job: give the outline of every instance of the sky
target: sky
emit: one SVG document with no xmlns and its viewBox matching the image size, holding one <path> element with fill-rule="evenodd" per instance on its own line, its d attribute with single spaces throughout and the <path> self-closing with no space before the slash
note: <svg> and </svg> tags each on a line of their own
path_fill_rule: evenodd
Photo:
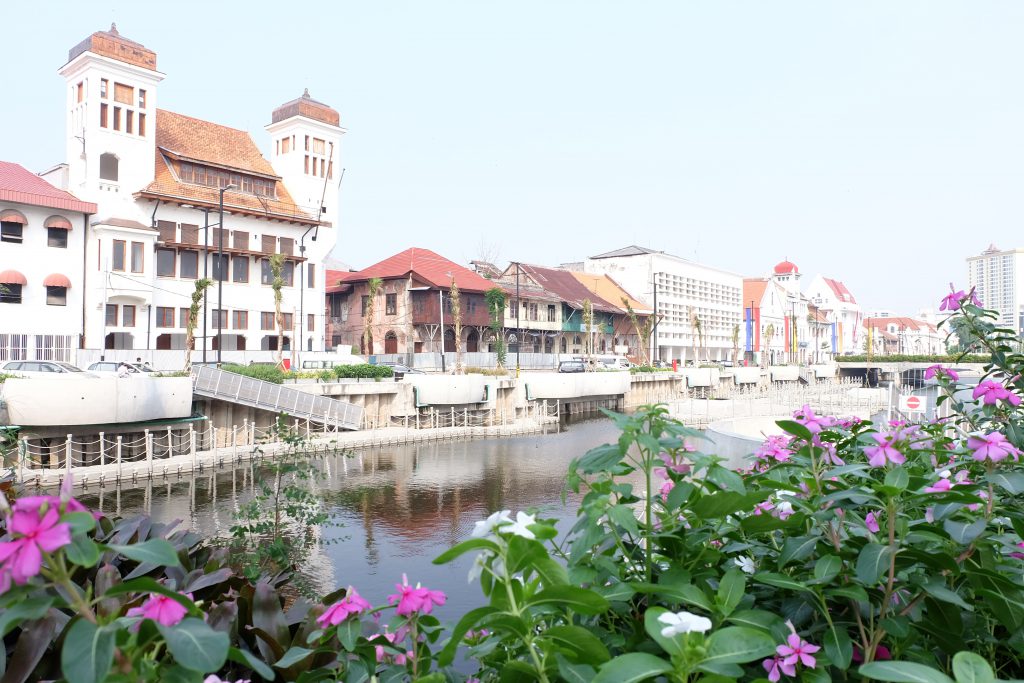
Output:
<svg viewBox="0 0 1024 683">
<path fill-rule="evenodd" d="M 761 276 L 786 257 L 809 278 L 819 272 L 844 281 L 865 308 L 911 313 L 936 306 L 949 282 L 966 285 L 966 259 L 993 243 L 1002 248 L 1022 246 L 1024 159 L 1024 4 L 1015 0 L 783 1 L 736 2 L 516 0 L 252 3 L 180 0 L 174 3 L 49 0 L 45 3 L 4 2 L 5 41 L 0 77 L 7 95 L 0 110 L 0 157 L 38 172 L 64 159 L 64 86 L 58 72 L 73 45 L 116 20 L 120 33 L 158 53 L 160 107 L 250 131 L 266 155 L 270 147 L 265 127 L 273 109 L 304 91 L 339 110 L 343 124 L 341 205 L 334 256 L 359 269 L 410 246 L 427 247 L 463 264 L 474 258 L 556 265 L 636 243 L 748 276 Z"/>
</svg>

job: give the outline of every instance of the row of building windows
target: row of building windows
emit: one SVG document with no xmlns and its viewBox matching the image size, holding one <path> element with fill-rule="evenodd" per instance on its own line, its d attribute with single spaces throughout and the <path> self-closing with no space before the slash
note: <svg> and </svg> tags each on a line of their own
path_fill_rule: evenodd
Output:
<svg viewBox="0 0 1024 683">
<path fill-rule="evenodd" d="M 0 304 L 23 304 L 23 285 L 19 284 L 4 284 L 0 286 Z M 46 286 L 47 295 L 46 300 L 46 305 L 55 306 L 67 306 L 67 288 L 56 286 Z"/>
<path fill-rule="evenodd" d="M 99 123 L 102 128 L 109 128 L 115 131 L 122 131 L 128 134 L 136 134 L 141 137 L 145 137 L 147 128 L 146 121 L 146 114 L 141 112 L 136 113 L 135 110 L 100 103 Z"/>
<path fill-rule="evenodd" d="M 232 184 L 236 191 L 272 198 L 276 198 L 276 180 L 263 178 L 223 170 L 183 161 L 179 165 L 179 176 L 182 182 L 216 188 L 224 188 Z"/>
<path fill-rule="evenodd" d="M 180 250 L 169 248 L 157 248 L 156 253 L 156 273 L 158 277 L 189 279 L 199 279 L 200 252 L 192 250 Z M 216 281 L 220 280 L 247 284 L 250 280 L 251 257 L 247 255 L 235 255 L 211 253 L 210 277 Z M 264 285 L 273 285 L 273 273 L 269 258 L 259 258 L 260 282 Z M 281 276 L 285 286 L 294 287 L 295 267 L 294 261 L 284 261 Z M 315 264 L 307 262 L 307 288 L 315 288 Z"/>
<path fill-rule="evenodd" d="M 249 330 L 249 311 L 237 310 L 211 309 L 211 328 L 219 329 Z M 154 325 L 158 328 L 188 328 L 191 313 L 190 308 L 177 308 L 156 306 Z M 120 308 L 122 327 L 135 327 L 135 305 L 107 304 L 107 326 L 118 326 Z M 277 329 L 274 312 L 262 311 L 260 315 L 260 330 L 271 331 Z M 283 329 L 289 330 L 293 329 L 294 319 L 293 313 L 282 313 Z M 307 314 L 307 331 L 313 331 L 315 327 L 315 314 Z"/>
<path fill-rule="evenodd" d="M 118 103 L 135 106 L 142 110 L 146 108 L 147 93 L 145 89 L 137 89 L 138 99 L 135 99 L 136 88 L 115 81 L 113 91 L 113 100 Z M 81 103 L 88 98 L 88 81 L 84 80 L 77 83 L 75 90 L 77 103 Z M 100 99 L 109 99 L 111 93 L 108 79 L 100 79 Z"/>
<path fill-rule="evenodd" d="M 23 231 L 24 226 L 20 223 L 6 222 L 0 223 L 0 242 L 19 244 L 23 243 L 24 236 Z M 61 228 L 47 228 L 47 246 L 57 248 L 67 248 L 68 244 L 68 230 Z"/>
</svg>

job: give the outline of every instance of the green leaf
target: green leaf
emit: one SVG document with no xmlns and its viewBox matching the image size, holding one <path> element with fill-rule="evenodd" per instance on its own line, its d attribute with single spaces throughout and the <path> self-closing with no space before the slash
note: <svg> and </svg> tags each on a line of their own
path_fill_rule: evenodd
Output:
<svg viewBox="0 0 1024 683">
<path fill-rule="evenodd" d="M 953 683 L 952 679 L 936 669 L 918 663 L 897 661 L 884 661 L 865 664 L 859 668 L 858 673 L 862 676 L 876 680 L 887 681 L 894 683 Z"/>
<path fill-rule="evenodd" d="M 625 455 L 625 450 L 619 443 L 614 444 L 605 444 L 596 447 L 587 452 L 579 461 L 577 466 L 579 470 L 589 474 L 605 470 L 619 463 Z"/>
<path fill-rule="evenodd" d="M 674 671 L 672 664 L 663 659 L 647 653 L 630 653 L 619 656 L 604 664 L 593 679 L 593 683 L 635 683 Z"/>
<path fill-rule="evenodd" d="M 786 575 L 772 572 L 758 572 L 751 577 L 754 581 L 775 587 L 790 590 L 811 592 L 811 589 L 799 582 Z"/>
<path fill-rule="evenodd" d="M 172 598 L 191 612 L 195 612 L 197 609 L 193 601 L 186 596 L 170 589 L 149 577 L 139 577 L 110 587 L 101 597 L 112 597 L 123 594 L 152 593 Z"/>
<path fill-rule="evenodd" d="M 576 662 L 600 664 L 610 660 L 610 655 L 606 646 L 588 629 L 573 625 L 562 625 L 549 628 L 540 636 L 551 641 L 563 652 L 567 651 Z"/>
<path fill-rule="evenodd" d="M 773 637 L 765 632 L 746 627 L 733 626 L 715 630 L 706 640 L 706 655 L 700 666 L 717 663 L 740 664 L 771 656 L 775 651 L 776 644 Z"/>
<path fill-rule="evenodd" d="M 852 585 L 842 586 L 826 590 L 825 594 L 830 597 L 840 597 L 853 600 L 857 602 L 867 602 L 869 599 L 867 592 L 861 586 L 850 584 Z"/>
<path fill-rule="evenodd" d="M 782 623 L 782 617 L 776 614 L 763 610 L 754 609 L 735 611 L 728 617 L 727 621 L 738 626 L 743 626 L 766 631 L 770 631 Z"/>
<path fill-rule="evenodd" d="M 813 571 L 815 581 L 819 583 L 827 583 L 837 576 L 842 567 L 842 560 L 838 556 L 832 555 L 827 555 L 820 558 L 815 564 Z"/>
<path fill-rule="evenodd" d="M 445 667 L 452 663 L 458 647 L 468 631 L 474 628 L 479 621 L 488 616 L 499 612 L 496 608 L 489 606 L 483 606 L 466 612 L 451 631 L 449 641 L 438 656 L 438 664 Z"/>
<path fill-rule="evenodd" d="M 790 420 L 782 420 L 775 422 L 778 426 L 788 433 L 793 435 L 808 442 L 812 441 L 812 434 L 806 426 L 797 422 Z"/>
<path fill-rule="evenodd" d="M 533 567 L 536 572 L 541 578 L 545 586 L 568 585 L 569 581 L 567 570 L 561 564 L 549 557 L 545 556 L 534 561 Z"/>
<path fill-rule="evenodd" d="M 638 522 L 633 510 L 625 505 L 615 505 L 608 508 L 607 512 L 609 519 L 632 535 L 637 536 L 639 532 Z"/>
<path fill-rule="evenodd" d="M 952 669 L 957 683 L 992 683 L 996 680 L 993 670 L 987 661 L 977 654 L 966 651 L 962 651 L 953 656 Z"/>
<path fill-rule="evenodd" d="M 565 585 L 545 588 L 530 599 L 527 604 L 534 606 L 545 604 L 553 604 L 573 610 L 581 614 L 592 615 L 603 613 L 610 607 L 607 600 L 595 592 L 572 586 Z"/>
<path fill-rule="evenodd" d="M 338 624 L 335 632 L 340 643 L 345 650 L 350 652 L 355 650 L 359 636 L 362 634 L 362 625 L 358 618 L 344 620 L 342 623 Z"/>
<path fill-rule="evenodd" d="M 45 615 L 54 601 L 53 598 L 36 597 L 25 599 L 8 608 L 0 610 L 0 638 L 5 637 L 14 627 L 21 626 L 22 622 L 38 619 Z"/>
<path fill-rule="evenodd" d="M 862 583 L 869 586 L 873 586 L 877 584 L 882 576 L 888 569 L 892 552 L 890 547 L 870 542 L 863 547 L 858 557 L 856 565 L 856 578 Z"/>
<path fill-rule="evenodd" d="M 65 554 L 70 562 L 81 567 L 90 568 L 96 565 L 99 560 L 101 554 L 99 548 L 95 542 L 86 535 L 74 535 L 70 545 L 64 547 Z"/>
<path fill-rule="evenodd" d="M 163 539 L 150 539 L 144 542 L 127 545 L 107 544 L 107 548 L 139 563 L 149 563 L 160 566 L 180 566 L 179 558 L 172 544 Z"/>
<path fill-rule="evenodd" d="M 487 550 L 496 554 L 498 553 L 498 547 L 493 541 L 483 538 L 474 538 L 460 543 L 444 552 L 433 560 L 433 564 L 445 564 L 453 560 L 466 553 L 476 549 Z"/>
<path fill-rule="evenodd" d="M 947 587 L 940 581 L 940 580 L 936 579 L 922 585 L 924 591 L 936 599 L 953 604 L 968 612 L 973 611 L 973 607 L 964 601 L 960 595 Z"/>
<path fill-rule="evenodd" d="M 890 489 L 894 489 L 894 493 L 898 493 L 906 489 L 909 483 L 909 475 L 903 467 L 898 466 L 893 469 L 888 471 L 885 476 L 884 481 L 885 486 Z"/>
<path fill-rule="evenodd" d="M 1013 495 L 1024 493 L 1024 473 L 999 470 L 987 476 L 986 479 L 996 485 Z"/>
<path fill-rule="evenodd" d="M 732 491 L 721 491 L 716 493 L 702 496 L 692 504 L 692 510 L 699 516 L 705 519 L 720 518 L 740 511 L 752 509 L 756 504 L 770 497 L 772 491 L 762 491 L 744 494 Z"/>
<path fill-rule="evenodd" d="M 227 660 L 229 645 L 229 637 L 226 633 L 215 631 L 201 619 L 188 617 L 174 626 L 166 626 L 159 624 L 157 626 L 176 662 L 182 666 L 201 673 L 217 672 Z"/>
<path fill-rule="evenodd" d="M 249 667 L 260 676 L 266 680 L 273 681 L 276 675 L 271 668 L 257 656 L 248 651 L 233 647 L 230 647 L 228 653 L 228 659 L 241 665 Z"/>
<path fill-rule="evenodd" d="M 706 476 L 707 480 L 712 482 L 722 489 L 737 492 L 741 494 L 746 494 L 746 489 L 742 478 L 738 473 L 718 465 L 710 467 Z"/>
<path fill-rule="evenodd" d="M 720 582 L 716 601 L 720 611 L 723 616 L 729 616 L 739 604 L 743 597 L 746 585 L 746 579 L 742 571 L 738 569 L 730 569 L 723 576 Z"/>
<path fill-rule="evenodd" d="M 506 567 L 510 575 L 518 573 L 528 568 L 537 560 L 548 557 L 547 553 L 543 545 L 535 540 L 528 539 L 517 535 L 509 537 Z"/>
<path fill-rule="evenodd" d="M 113 625 L 102 627 L 84 619 L 80 619 L 69 628 L 61 653 L 61 669 L 68 683 L 98 683 L 105 680 L 113 660 L 117 627 Z"/>
<path fill-rule="evenodd" d="M 60 517 L 60 522 L 69 524 L 72 535 L 87 533 L 93 530 L 96 525 L 96 521 L 92 514 L 88 512 L 68 512 Z"/>
<path fill-rule="evenodd" d="M 315 652 L 301 647 L 293 646 L 276 662 L 272 665 L 276 668 L 288 668 L 297 663 L 302 661 Z"/>
<path fill-rule="evenodd" d="M 560 653 L 556 653 L 556 658 L 558 665 L 558 670 L 561 678 L 570 683 L 590 683 L 595 676 L 595 670 L 592 666 L 585 664 L 573 664 Z"/>
<path fill-rule="evenodd" d="M 689 498 L 696 489 L 694 485 L 687 482 L 678 482 L 671 490 L 665 502 L 665 507 L 669 510 L 675 510 L 682 506 Z"/>
<path fill-rule="evenodd" d="M 802 537 L 788 538 L 784 542 L 782 550 L 779 556 L 779 567 L 781 568 L 793 561 L 801 561 L 811 556 L 819 539 L 819 536 L 806 536 Z"/>
<path fill-rule="evenodd" d="M 830 661 L 837 667 L 843 670 L 848 669 L 852 661 L 853 649 L 853 644 L 846 630 L 840 625 L 833 623 L 831 627 L 826 630 L 823 636 L 823 644 L 824 650 Z"/>
<path fill-rule="evenodd" d="M 984 532 L 986 525 L 986 521 L 983 517 L 969 524 L 958 522 L 948 519 L 943 522 L 943 527 L 951 539 L 962 545 L 968 545 L 977 538 Z"/>
</svg>

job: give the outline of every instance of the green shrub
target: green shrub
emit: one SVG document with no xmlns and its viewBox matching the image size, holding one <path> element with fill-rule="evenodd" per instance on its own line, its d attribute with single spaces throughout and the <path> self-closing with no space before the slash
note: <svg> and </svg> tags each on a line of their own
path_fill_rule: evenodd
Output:
<svg viewBox="0 0 1024 683">
<path fill-rule="evenodd" d="M 506 376 L 510 373 L 507 369 L 497 368 L 466 367 L 464 371 L 467 374 L 477 374 L 489 376 Z"/>
<path fill-rule="evenodd" d="M 379 379 L 391 377 L 395 374 L 390 366 L 365 364 L 354 364 L 352 365 L 343 365 L 333 368 L 334 375 L 338 378 Z"/>
<path fill-rule="evenodd" d="M 643 365 L 645 366 L 636 366 L 630 368 L 630 372 L 635 374 L 639 373 L 672 372 L 672 367 L 666 367 L 662 368 L 658 367 Z"/>
<path fill-rule="evenodd" d="M 12 374 L 0 373 L 0 384 L 2 384 L 6 379 L 11 378 L 17 378 L 17 376 Z"/>
<path fill-rule="evenodd" d="M 286 373 L 276 366 L 268 365 L 251 365 L 245 366 L 233 364 L 226 364 L 221 367 L 224 371 L 242 375 L 253 378 L 278 384 L 282 384 L 286 377 Z"/>
</svg>

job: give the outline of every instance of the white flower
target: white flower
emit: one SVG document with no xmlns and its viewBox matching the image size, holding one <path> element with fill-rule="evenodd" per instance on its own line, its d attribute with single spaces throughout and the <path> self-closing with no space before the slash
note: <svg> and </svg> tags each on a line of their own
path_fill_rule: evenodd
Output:
<svg viewBox="0 0 1024 683">
<path fill-rule="evenodd" d="M 529 515 L 521 511 L 517 513 L 516 519 L 512 524 L 502 527 L 499 531 L 509 533 L 529 539 L 535 539 L 535 534 L 527 527 L 536 523 L 535 515 Z"/>
<path fill-rule="evenodd" d="M 946 479 L 950 478 L 951 474 L 950 470 L 947 469 L 940 472 L 939 471 L 939 476 L 942 478 Z"/>
<path fill-rule="evenodd" d="M 482 552 L 478 553 L 468 573 L 468 583 L 472 583 L 481 576 L 487 561 L 493 554 L 487 550 Z"/>
<path fill-rule="evenodd" d="M 676 635 L 694 632 L 703 633 L 711 629 L 712 623 L 709 619 L 684 611 L 676 613 L 667 612 L 662 614 L 658 617 L 658 621 L 666 625 L 661 631 L 661 635 L 666 638 L 670 638 Z"/>
<path fill-rule="evenodd" d="M 470 535 L 474 538 L 484 538 L 490 536 L 498 526 L 513 522 L 509 516 L 511 510 L 502 510 L 492 514 L 484 520 L 475 522 L 473 531 Z"/>
<path fill-rule="evenodd" d="M 744 573 L 753 574 L 756 572 L 756 566 L 752 558 L 744 556 L 735 559 L 734 562 Z"/>
</svg>

